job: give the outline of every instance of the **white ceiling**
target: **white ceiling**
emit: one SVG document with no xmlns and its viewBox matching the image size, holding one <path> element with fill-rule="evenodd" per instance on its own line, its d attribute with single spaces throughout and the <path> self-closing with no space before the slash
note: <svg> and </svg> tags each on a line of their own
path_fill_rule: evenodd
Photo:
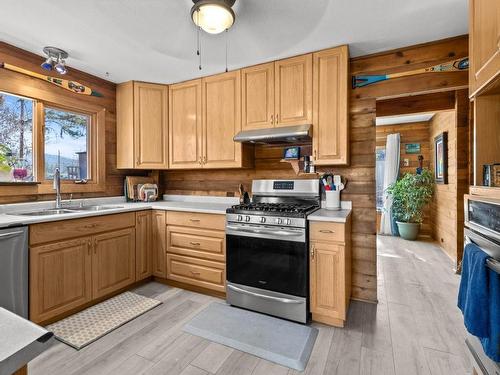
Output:
<svg viewBox="0 0 500 375">
<path fill-rule="evenodd" d="M 39 54 L 44 46 L 51 45 L 67 50 L 70 54 L 68 65 L 104 78 L 118 82 L 137 80 L 170 83 L 224 71 L 225 65 L 225 34 L 213 36 L 203 33 L 203 70 L 199 72 L 197 58 L 195 54 L 196 30 L 190 19 L 192 0 L 2 0 L 0 40 Z M 467 0 L 237 0 L 233 8 L 237 15 L 236 23 L 229 32 L 229 70 L 342 44 L 349 44 L 351 56 L 357 56 L 467 33 Z"/>
<path fill-rule="evenodd" d="M 420 122 L 425 122 L 431 120 L 435 113 L 421 113 L 419 114 L 402 115 L 392 116 L 385 116 L 376 118 L 376 125 L 378 126 L 389 125 L 402 124 Z"/>
</svg>

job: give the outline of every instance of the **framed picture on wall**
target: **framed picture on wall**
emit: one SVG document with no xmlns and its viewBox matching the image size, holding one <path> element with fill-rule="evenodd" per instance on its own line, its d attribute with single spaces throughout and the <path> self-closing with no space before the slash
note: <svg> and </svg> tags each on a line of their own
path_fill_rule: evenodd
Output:
<svg viewBox="0 0 500 375">
<path fill-rule="evenodd" d="M 435 182 L 439 184 L 448 184 L 448 142 L 447 132 L 444 132 L 434 138 L 434 166 Z"/>
</svg>

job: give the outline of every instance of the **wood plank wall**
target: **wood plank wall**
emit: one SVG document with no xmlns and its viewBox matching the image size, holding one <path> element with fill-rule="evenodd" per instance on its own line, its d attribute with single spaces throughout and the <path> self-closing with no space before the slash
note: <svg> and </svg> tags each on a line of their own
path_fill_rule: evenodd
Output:
<svg viewBox="0 0 500 375">
<path fill-rule="evenodd" d="M 144 175 L 142 171 L 116 170 L 116 107 L 115 84 L 69 67 L 68 72 L 63 78 L 77 81 L 103 94 L 102 98 L 77 95 L 48 83 L 16 73 L 0 69 L 0 92 L 2 88 L 2 78 L 15 77 L 20 85 L 43 91 L 48 96 L 54 98 L 56 104 L 69 96 L 90 104 L 101 106 L 106 109 L 105 133 L 106 155 L 106 187 L 104 192 L 80 194 L 73 194 L 73 198 L 86 197 L 123 195 L 123 179 L 126 174 Z M 45 75 L 47 72 L 40 68 L 42 57 L 4 43 L 0 42 L 0 61 L 12 64 Z M 0 196 L 0 203 L 7 203 L 54 199 L 53 195 L 23 195 Z M 63 186 L 63 197 L 67 198 Z M 57 77 L 57 72 L 51 74 Z"/>
<path fill-rule="evenodd" d="M 407 173 L 415 173 L 418 163 L 418 155 L 424 155 L 423 167 L 429 169 L 431 165 L 430 162 L 430 125 L 429 121 L 421 121 L 423 122 L 408 123 L 380 126 L 376 126 L 376 144 L 377 148 L 385 148 L 387 137 L 389 134 L 400 133 L 400 154 L 401 156 L 399 172 L 401 176 Z M 432 236 L 430 224 L 430 207 L 424 211 L 424 220 L 421 227 L 420 236 Z M 406 143 L 419 143 L 421 148 L 420 154 L 406 154 L 405 147 Z M 404 159 L 409 159 L 409 166 L 404 166 Z M 378 106 L 377 113 L 378 115 Z"/>
<path fill-rule="evenodd" d="M 371 301 L 377 300 L 376 230 L 375 187 L 375 150 L 376 140 L 375 121 L 377 100 L 467 88 L 468 82 L 467 72 L 454 72 L 452 73 L 437 73 L 401 78 L 353 90 L 350 94 L 350 134 L 351 162 L 349 166 L 330 168 L 335 172 L 344 175 L 349 181 L 341 199 L 353 201 L 352 243 L 353 249 L 353 268 L 352 291 L 353 298 Z M 248 190 L 252 179 L 267 178 L 295 178 L 294 173 L 288 164 L 278 162 L 281 157 L 281 148 L 271 148 L 257 147 L 255 151 L 255 167 L 251 169 L 235 170 L 167 171 L 161 172 L 161 179 L 166 193 L 189 194 L 202 194 L 235 195 L 239 183 L 243 183 Z M 352 74 L 386 74 L 430 66 L 468 55 L 468 39 L 466 35 L 435 42 L 413 46 L 368 56 L 351 59 L 350 69 Z M 321 171 L 330 169 L 323 167 Z"/>
</svg>

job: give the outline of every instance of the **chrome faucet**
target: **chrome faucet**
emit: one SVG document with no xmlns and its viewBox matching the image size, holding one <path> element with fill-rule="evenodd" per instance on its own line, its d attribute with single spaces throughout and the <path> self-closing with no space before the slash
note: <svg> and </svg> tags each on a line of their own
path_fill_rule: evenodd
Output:
<svg viewBox="0 0 500 375">
<path fill-rule="evenodd" d="M 57 209 L 61 209 L 62 208 L 61 197 L 61 185 L 60 172 L 59 168 L 56 168 L 54 172 L 53 183 L 53 189 L 56 190 L 56 200 L 55 204 L 56 204 L 55 208 Z"/>
</svg>

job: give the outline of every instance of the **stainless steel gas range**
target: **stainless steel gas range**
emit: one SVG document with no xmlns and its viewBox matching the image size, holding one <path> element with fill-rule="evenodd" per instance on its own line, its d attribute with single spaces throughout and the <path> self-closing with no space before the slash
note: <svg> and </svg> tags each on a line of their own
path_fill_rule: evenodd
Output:
<svg viewBox="0 0 500 375">
<path fill-rule="evenodd" d="M 227 266 L 227 279 L 226 288 L 227 302 L 232 305 L 304 323 L 309 320 L 309 268 L 307 215 L 320 207 L 319 180 L 255 180 L 252 184 L 252 203 L 233 206 L 227 210 L 226 238 Z"/>
</svg>

